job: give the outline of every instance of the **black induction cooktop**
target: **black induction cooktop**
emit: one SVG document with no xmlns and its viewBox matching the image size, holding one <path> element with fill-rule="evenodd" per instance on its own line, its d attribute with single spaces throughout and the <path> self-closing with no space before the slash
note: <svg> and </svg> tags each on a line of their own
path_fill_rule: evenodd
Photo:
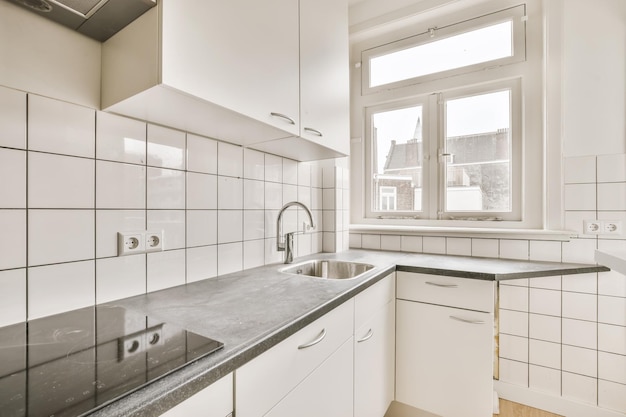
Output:
<svg viewBox="0 0 626 417">
<path fill-rule="evenodd" d="M 222 343 L 118 306 L 103 305 L 95 307 L 90 307 L 0 328 L 0 416 L 5 417 L 65 417 L 85 415 L 166 375 L 197 359 L 223 348 Z"/>
</svg>

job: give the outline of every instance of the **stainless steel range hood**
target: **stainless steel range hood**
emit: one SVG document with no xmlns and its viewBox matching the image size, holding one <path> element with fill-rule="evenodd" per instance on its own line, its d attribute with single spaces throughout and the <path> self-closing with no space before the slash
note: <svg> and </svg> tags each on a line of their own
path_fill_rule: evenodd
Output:
<svg viewBox="0 0 626 417">
<path fill-rule="evenodd" d="M 77 31 L 96 40 L 103 42 L 123 28 L 145 12 L 156 5 L 156 0 L 6 0 L 17 4 L 40 15 Z"/>
</svg>

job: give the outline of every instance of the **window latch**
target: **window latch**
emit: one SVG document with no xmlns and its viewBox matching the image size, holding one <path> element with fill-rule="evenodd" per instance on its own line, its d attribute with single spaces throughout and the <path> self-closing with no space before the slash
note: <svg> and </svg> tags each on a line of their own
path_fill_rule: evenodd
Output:
<svg viewBox="0 0 626 417">
<path fill-rule="evenodd" d="M 431 27 L 433 28 L 428 28 L 428 31 L 430 38 L 434 38 L 435 36 L 435 32 L 437 29 L 437 27 Z"/>
</svg>

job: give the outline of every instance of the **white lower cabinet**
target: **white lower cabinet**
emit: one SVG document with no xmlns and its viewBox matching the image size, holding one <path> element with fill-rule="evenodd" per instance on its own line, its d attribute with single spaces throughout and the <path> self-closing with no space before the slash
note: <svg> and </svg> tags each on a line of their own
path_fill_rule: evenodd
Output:
<svg viewBox="0 0 626 417">
<path fill-rule="evenodd" d="M 161 415 L 163 417 L 224 417 L 231 416 L 233 412 L 233 373 L 223 377 L 206 388 Z"/>
<path fill-rule="evenodd" d="M 422 410 L 444 417 L 491 417 L 493 392 L 493 327 L 494 286 L 493 282 L 398 272 L 396 344 L 396 400 Z M 452 306 L 440 305 L 449 301 Z M 483 311 L 467 309 L 472 307 Z"/>
<path fill-rule="evenodd" d="M 352 342 L 354 318 L 354 299 L 351 299 L 315 321 L 241 367 L 235 371 L 235 408 L 237 417 L 297 415 L 314 415 L 305 413 L 328 406 L 324 404 L 341 393 L 342 401 L 338 409 L 344 411 L 347 403 L 350 410 L 349 414 L 326 414 L 322 412 L 315 415 L 352 416 L 352 387 L 353 357 Z M 290 413 L 297 404 L 298 412 Z"/>
<path fill-rule="evenodd" d="M 355 310 L 354 369 L 354 417 L 383 417 L 386 411 L 394 397 L 395 339 L 395 274 L 391 274 L 357 296 L 355 300 Z"/>
<path fill-rule="evenodd" d="M 353 339 L 350 338 L 324 362 L 264 416 L 271 417 L 353 417 L 353 404 L 352 400 L 353 394 Z"/>
</svg>

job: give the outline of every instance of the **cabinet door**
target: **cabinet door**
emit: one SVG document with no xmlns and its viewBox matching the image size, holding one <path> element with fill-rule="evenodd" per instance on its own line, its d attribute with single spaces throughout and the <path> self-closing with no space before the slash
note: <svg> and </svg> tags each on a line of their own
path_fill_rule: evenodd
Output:
<svg viewBox="0 0 626 417">
<path fill-rule="evenodd" d="M 445 417 L 491 417 L 492 411 L 493 383 L 492 379 L 493 331 L 493 314 L 427 304 L 398 300 L 397 305 L 396 400 L 420 409 Z"/>
<path fill-rule="evenodd" d="M 344 417 L 353 416 L 353 338 L 351 338 L 346 342 L 272 409 L 267 413 L 265 417 Z"/>
<path fill-rule="evenodd" d="M 395 340 L 395 302 L 391 301 L 378 310 L 370 319 L 355 331 L 354 349 L 355 353 L 354 366 L 354 404 L 355 416 L 362 417 L 383 417 L 393 398 L 394 392 Z"/>
<path fill-rule="evenodd" d="M 229 374 L 193 396 L 161 415 L 163 417 L 225 417 L 229 415 L 233 412 L 233 379 L 232 374 Z"/>
<path fill-rule="evenodd" d="M 348 9 L 346 0 L 300 0 L 300 47 L 301 137 L 348 155 L 350 146 L 349 129 L 349 51 L 348 28 Z"/>
<path fill-rule="evenodd" d="M 334 352 L 348 340 L 352 340 L 354 317 L 354 300 L 351 299 L 313 322 L 236 370 L 235 387 L 235 409 L 238 417 L 258 417 L 263 415 L 274 406 L 309 375 Z"/>
<path fill-rule="evenodd" d="M 282 129 L 294 135 L 299 135 L 299 55 L 298 0 L 271 0 L 261 1 L 239 0 L 162 0 L 162 82 L 171 87 Z M 294 120 L 294 125 L 280 117 L 271 116 L 272 112 L 282 114 Z"/>
</svg>

